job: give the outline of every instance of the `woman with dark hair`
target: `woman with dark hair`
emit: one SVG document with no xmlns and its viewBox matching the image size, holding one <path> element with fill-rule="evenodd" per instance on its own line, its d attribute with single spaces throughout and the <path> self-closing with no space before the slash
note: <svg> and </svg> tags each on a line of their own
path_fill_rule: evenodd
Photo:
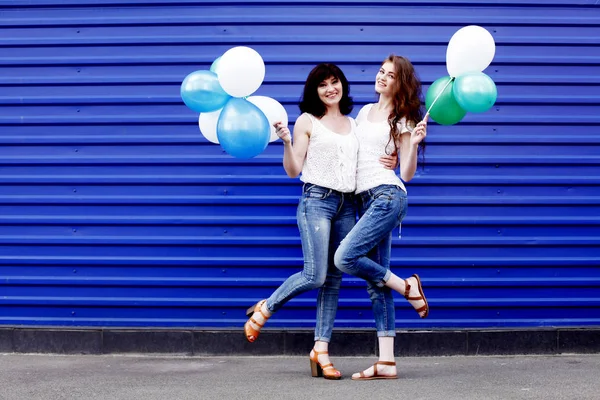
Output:
<svg viewBox="0 0 600 400">
<path fill-rule="evenodd" d="M 415 274 L 405 280 L 390 272 L 390 260 L 392 231 L 401 223 L 407 212 L 407 196 L 404 184 L 413 178 L 417 168 L 418 154 L 424 149 L 428 115 L 422 120 L 421 101 L 421 85 L 411 62 L 403 57 L 391 55 L 382 64 L 376 78 L 375 90 L 379 95 L 378 103 L 365 105 L 358 114 L 356 135 L 359 141 L 359 148 L 356 181 L 356 201 L 360 218 L 349 234 L 343 239 L 334 256 L 335 265 L 342 271 L 366 280 L 376 325 L 379 348 L 379 359 L 374 366 L 351 377 L 356 380 L 393 379 L 397 377 L 394 358 L 395 312 L 392 290 L 402 294 L 415 309 L 421 318 L 428 317 L 429 307 L 423 291 L 419 276 Z M 386 154 L 398 154 L 401 179 L 394 172 L 381 165 L 380 157 Z"/>
<path fill-rule="evenodd" d="M 303 270 L 291 276 L 268 298 L 259 302 L 247 311 L 249 318 L 244 327 L 247 340 L 253 342 L 258 336 L 267 319 L 293 297 L 315 288 L 320 288 L 317 300 L 317 312 L 314 347 L 310 354 L 312 376 L 323 376 L 327 379 L 341 379 L 341 374 L 329 361 L 328 348 L 337 309 L 342 273 L 333 263 L 333 256 L 340 242 L 356 223 L 356 210 L 353 196 L 356 186 L 356 174 L 358 143 L 355 133 L 355 120 L 348 116 L 353 106 L 347 79 L 343 73 L 336 65 L 324 63 L 316 66 L 310 73 L 306 81 L 300 106 L 301 114 L 294 125 L 293 144 L 289 129 L 281 123 L 276 123 L 277 133 L 284 143 L 283 166 L 288 176 L 294 178 L 302 173 L 303 191 L 297 210 L 297 221 L 301 238 L 304 261 Z"/>
</svg>

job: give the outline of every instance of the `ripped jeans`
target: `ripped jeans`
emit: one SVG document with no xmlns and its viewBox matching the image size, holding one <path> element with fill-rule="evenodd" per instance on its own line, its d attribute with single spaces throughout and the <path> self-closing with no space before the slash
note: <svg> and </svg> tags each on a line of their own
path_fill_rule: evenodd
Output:
<svg viewBox="0 0 600 400">
<path fill-rule="evenodd" d="M 343 193 L 323 187 L 307 183 L 303 186 L 303 193 L 297 209 L 297 221 L 301 237 L 304 262 L 304 270 L 289 277 L 267 300 L 267 308 L 273 313 L 280 309 L 286 302 L 298 295 L 315 288 L 320 288 L 317 300 L 317 318 L 315 332 L 315 340 L 330 342 L 338 304 L 339 290 L 342 279 L 342 272 L 334 266 L 333 257 L 340 242 L 350 231 L 356 222 L 356 210 L 353 193 Z"/>
<path fill-rule="evenodd" d="M 378 337 L 395 337 L 395 307 L 391 289 L 383 285 L 391 277 L 390 262 L 392 231 L 401 223 L 407 212 L 407 195 L 400 187 L 393 185 L 381 185 L 357 194 L 357 202 L 360 219 L 352 230 L 341 243 L 335 255 L 335 265 L 342 271 L 366 280 L 376 325 Z"/>
</svg>

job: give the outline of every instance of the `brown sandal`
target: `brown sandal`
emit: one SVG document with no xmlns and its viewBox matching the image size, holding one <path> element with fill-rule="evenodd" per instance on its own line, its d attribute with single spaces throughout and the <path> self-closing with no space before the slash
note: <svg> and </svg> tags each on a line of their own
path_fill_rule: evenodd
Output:
<svg viewBox="0 0 600 400">
<path fill-rule="evenodd" d="M 418 313 L 421 318 L 426 318 L 429 314 L 429 308 L 428 303 L 423 291 L 421 281 L 417 274 L 411 275 L 416 279 L 420 296 L 416 297 L 410 297 L 409 292 L 410 294 L 411 285 L 405 279 L 405 291 L 404 296 L 408 301 L 415 300 L 422 300 L 425 304 L 421 307 L 417 309 L 415 308 L 416 312 Z M 424 310 L 425 312 L 422 316 L 421 314 Z"/>
<path fill-rule="evenodd" d="M 352 377 L 352 380 L 367 380 L 390 379 L 397 379 L 397 375 L 388 376 L 384 375 L 380 375 L 378 374 L 377 365 L 381 365 L 394 366 L 397 364 L 395 362 L 379 361 L 373 365 L 373 375 L 367 377 L 364 373 L 364 371 L 361 371 L 359 377 Z"/>
<path fill-rule="evenodd" d="M 259 313 L 264 317 L 265 322 L 269 319 L 261 310 L 262 305 L 266 302 L 266 299 L 257 303 L 253 306 L 248 309 L 246 315 L 250 317 L 248 321 L 244 324 L 244 332 L 247 340 L 252 343 L 258 338 L 261 328 L 265 325 L 258 322 L 252 317 L 254 313 Z M 253 323 L 260 328 L 255 330 L 251 324 L 251 323 Z"/>
<path fill-rule="evenodd" d="M 337 380 L 341 379 L 341 374 L 339 370 L 335 369 L 332 363 L 329 363 L 325 365 L 321 365 L 318 359 L 318 355 L 326 355 L 329 353 L 326 351 L 318 351 L 313 348 L 314 358 L 309 355 L 311 370 L 312 377 L 323 377 L 330 380 Z"/>
</svg>

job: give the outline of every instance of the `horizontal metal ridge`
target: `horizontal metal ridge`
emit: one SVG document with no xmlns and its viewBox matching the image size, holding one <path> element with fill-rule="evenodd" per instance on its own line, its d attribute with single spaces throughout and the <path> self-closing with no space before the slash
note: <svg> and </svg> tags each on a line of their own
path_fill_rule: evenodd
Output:
<svg viewBox="0 0 600 400">
<path fill-rule="evenodd" d="M 50 166 L 55 165 L 131 165 L 166 165 L 172 164 L 179 165 L 244 165 L 248 166 L 259 165 L 267 165 L 282 166 L 282 154 L 276 154 L 270 155 L 264 154 L 252 160 L 233 159 L 225 154 L 216 155 L 194 154 L 176 154 L 175 150 L 170 154 L 139 154 L 133 148 L 130 155 L 87 155 L 84 151 L 68 155 L 9 155 L 0 157 L 0 165 Z M 427 165 L 474 165 L 486 165 L 493 164 L 510 165 L 515 164 L 524 166 L 533 165 L 566 165 L 570 166 L 587 165 L 600 165 L 600 155 L 506 155 L 498 154 L 472 155 L 468 154 L 454 155 L 427 155 Z M 560 144 L 561 150 L 564 154 L 565 144 Z M 593 143 L 579 143 L 583 144 L 595 144 Z M 551 146 L 555 143 L 547 143 Z"/>
<path fill-rule="evenodd" d="M 139 246 L 150 246 L 155 245 L 176 247 L 181 246 L 231 246 L 232 250 L 236 246 L 301 246 L 300 237 L 296 236 L 283 237 L 279 236 L 214 237 L 196 236 L 130 236 L 114 234 L 109 236 L 81 235 L 18 235 L 14 236 L 0 235 L 0 245 L 16 244 L 21 245 L 68 245 L 73 246 L 92 245 L 107 246 L 111 245 L 122 246 L 132 245 Z M 572 236 L 542 237 L 494 237 L 490 236 L 486 237 L 405 237 L 396 242 L 404 248 L 426 246 L 434 246 L 440 249 L 446 247 L 494 247 L 498 249 L 505 247 L 547 247 L 562 248 L 566 251 L 573 251 L 582 246 L 600 246 L 600 235 L 583 237 Z"/>
<path fill-rule="evenodd" d="M 292 215 L 270 216 L 271 215 L 201 216 L 179 215 L 128 216 L 110 215 L 103 216 L 93 215 L 53 215 L 34 214 L 30 215 L 0 215 L 0 224 L 22 225 L 68 224 L 89 225 L 183 225 L 231 225 L 250 224 L 274 226 L 281 225 L 296 225 L 296 217 Z M 405 225 L 468 225 L 472 226 L 483 225 L 539 225 L 543 226 L 564 225 L 600 225 L 600 216 L 507 216 L 502 215 L 494 216 L 436 216 L 408 215 L 403 223 Z"/>
<path fill-rule="evenodd" d="M 260 277 L 253 278 L 227 277 L 222 278 L 184 277 L 166 278 L 168 277 L 104 276 L 70 277 L 56 276 L 6 276 L 0 276 L 0 281 L 6 285 L 51 286 L 112 286 L 126 287 L 130 286 L 143 287 L 222 287 L 270 286 L 283 284 L 284 279 Z M 482 288 L 493 287 L 497 288 L 512 287 L 518 288 L 537 287 L 600 287 L 600 275 L 596 277 L 566 278 L 534 277 L 502 278 L 497 277 L 489 278 L 433 278 L 422 275 L 421 279 L 428 288 Z M 364 287 L 364 281 L 358 278 L 352 278 L 344 277 L 343 286 L 349 286 Z M 351 305 L 352 301 L 341 299 L 345 306 Z M 305 300 L 312 303 L 315 299 Z"/>
<path fill-rule="evenodd" d="M 272 204 L 279 205 L 296 205 L 299 200 L 299 195 L 286 196 L 278 195 L 258 195 L 254 196 L 238 195 L 214 195 L 200 196 L 166 195 L 80 195 L 75 193 L 71 195 L 0 195 L 0 205 L 5 204 L 23 205 L 40 204 L 65 205 L 74 204 L 115 205 L 138 204 L 162 206 L 167 205 L 209 205 L 226 204 L 249 205 L 253 204 L 260 205 Z M 411 195 L 410 200 L 410 206 L 423 205 L 516 205 L 537 205 L 541 206 L 552 205 L 562 206 L 579 205 L 587 205 L 600 206 L 600 196 L 578 196 L 574 195 L 554 196 L 541 195 L 537 196 L 512 196 L 499 194 L 494 196 L 421 196 Z"/>
<path fill-rule="evenodd" d="M 202 267 L 210 266 L 247 267 L 258 266 L 262 267 L 273 266 L 300 266 L 303 261 L 301 257 L 193 257 L 147 257 L 125 256 L 62 256 L 32 255 L 10 256 L 0 255 L 0 266 L 5 265 L 95 265 L 112 266 L 116 265 L 141 266 L 173 266 L 171 265 Z M 600 264 L 600 257 L 579 257 L 575 256 L 551 257 L 443 257 L 397 257 L 392 253 L 391 264 L 396 265 L 419 267 L 454 267 L 458 266 L 483 267 L 488 266 L 521 267 L 533 268 L 538 267 L 569 267 L 582 266 L 595 267 Z"/>
</svg>

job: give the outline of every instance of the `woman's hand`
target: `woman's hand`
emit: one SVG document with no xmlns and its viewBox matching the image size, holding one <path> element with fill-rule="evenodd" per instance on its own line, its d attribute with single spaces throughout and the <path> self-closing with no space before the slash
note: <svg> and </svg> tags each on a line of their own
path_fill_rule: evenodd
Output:
<svg viewBox="0 0 600 400">
<path fill-rule="evenodd" d="M 423 120 L 417 124 L 416 128 L 411 132 L 411 137 L 410 141 L 411 145 L 416 146 L 422 142 L 425 138 L 427 135 L 427 122 L 429 115 L 430 114 L 426 114 Z"/>
<path fill-rule="evenodd" d="M 276 133 L 278 137 L 282 139 L 283 142 L 287 144 L 292 142 L 291 141 L 291 134 L 289 128 L 281 122 L 277 122 L 272 125 L 276 128 Z"/>
<path fill-rule="evenodd" d="M 381 157 L 380 156 L 379 163 L 383 165 L 385 169 L 394 170 L 397 168 L 398 164 L 398 160 L 397 153 L 393 153 L 392 155 L 385 155 Z"/>
</svg>

